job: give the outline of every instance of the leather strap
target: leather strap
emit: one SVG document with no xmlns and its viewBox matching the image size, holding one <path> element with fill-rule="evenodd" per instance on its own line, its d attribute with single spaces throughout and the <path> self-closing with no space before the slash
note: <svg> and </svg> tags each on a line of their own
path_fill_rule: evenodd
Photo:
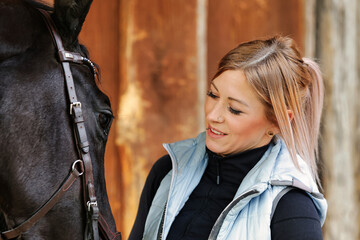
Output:
<svg viewBox="0 0 360 240">
<path fill-rule="evenodd" d="M 119 232 L 115 232 L 117 233 L 112 232 L 108 224 L 102 215 L 100 213 L 99 218 L 99 230 L 101 234 L 104 238 L 104 240 L 121 240 L 121 233 Z"/>
<path fill-rule="evenodd" d="M 46 203 L 42 206 L 30 217 L 24 222 L 15 228 L 1 233 L 0 239 L 4 238 L 5 239 L 11 239 L 19 236 L 26 231 L 31 227 L 49 211 L 62 197 L 65 193 L 72 185 L 79 176 L 83 174 L 83 169 L 79 172 L 76 168 L 76 164 L 80 163 L 82 168 L 83 168 L 82 161 L 78 160 L 73 163 L 71 171 L 64 182 L 59 188 Z"/>
<path fill-rule="evenodd" d="M 63 67 L 70 105 L 70 114 L 73 116 L 75 137 L 79 154 L 83 162 L 85 170 L 83 183 L 85 208 L 87 209 L 87 232 L 85 232 L 85 237 L 90 237 L 90 239 L 99 240 L 99 233 L 98 226 L 100 226 L 101 232 L 104 233 L 107 239 L 121 239 L 121 233 L 113 233 L 110 229 L 104 218 L 101 217 L 99 222 L 100 214 L 95 193 L 93 173 L 92 163 L 89 150 L 89 144 L 87 137 L 85 125 L 80 102 L 78 102 L 73 79 L 69 63 L 70 62 L 83 64 L 84 63 L 90 67 L 95 79 L 96 75 L 96 70 L 93 63 L 88 59 L 77 53 L 69 52 L 65 50 L 60 36 L 50 16 L 46 10 L 39 9 L 43 16 L 50 32 L 52 33 L 53 39 L 58 50 L 59 58 Z"/>
<path fill-rule="evenodd" d="M 89 149 L 89 144 L 87 137 L 81 105 L 77 98 L 72 74 L 69 63 L 69 61 L 78 63 L 82 63 L 83 58 L 78 54 L 72 53 L 65 51 L 61 38 L 49 14 L 45 11 L 40 9 L 43 14 L 49 29 L 52 34 L 54 40 L 59 53 L 59 58 L 63 67 L 70 105 L 70 112 L 73 118 L 74 123 L 73 125 L 75 133 L 78 151 L 84 164 L 85 171 L 84 175 L 85 181 L 84 195 L 87 212 L 88 226 L 87 230 L 91 232 L 91 239 L 98 240 L 99 236 L 97 224 L 99 213 L 96 197 L 93 184 L 94 183 L 92 165 Z M 86 233 L 84 234 L 87 236 L 90 234 Z"/>
</svg>

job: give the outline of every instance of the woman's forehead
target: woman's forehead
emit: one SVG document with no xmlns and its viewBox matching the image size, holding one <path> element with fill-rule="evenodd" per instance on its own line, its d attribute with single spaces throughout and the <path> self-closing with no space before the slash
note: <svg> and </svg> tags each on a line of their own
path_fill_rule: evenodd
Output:
<svg viewBox="0 0 360 240">
<path fill-rule="evenodd" d="M 249 83 L 243 71 L 241 70 L 227 70 L 221 74 L 210 83 L 211 87 L 218 91 L 220 95 L 228 99 L 228 100 L 238 102 L 246 107 L 258 109 L 259 108 L 263 108 L 263 105 L 259 98 L 259 97 L 255 90 Z"/>
</svg>

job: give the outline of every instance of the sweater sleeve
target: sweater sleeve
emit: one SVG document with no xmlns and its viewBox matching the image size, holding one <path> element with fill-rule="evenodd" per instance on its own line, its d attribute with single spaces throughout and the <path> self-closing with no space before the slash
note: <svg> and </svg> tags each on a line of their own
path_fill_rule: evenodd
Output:
<svg viewBox="0 0 360 240">
<path fill-rule="evenodd" d="M 153 166 L 146 180 L 140 199 L 137 215 L 131 232 L 128 240 L 141 240 L 143 235 L 146 219 L 153 199 L 161 182 L 168 172 L 172 169 L 172 165 L 171 160 L 169 155 L 165 155 L 156 162 Z"/>
<path fill-rule="evenodd" d="M 301 240 L 305 239 L 310 240 L 321 240 L 323 239 L 322 235 L 320 219 L 315 206 L 311 198 L 303 190 L 294 189 L 284 195 L 279 202 L 274 213 L 271 223 L 271 240 L 286 240 L 290 239 L 295 240 Z"/>
</svg>

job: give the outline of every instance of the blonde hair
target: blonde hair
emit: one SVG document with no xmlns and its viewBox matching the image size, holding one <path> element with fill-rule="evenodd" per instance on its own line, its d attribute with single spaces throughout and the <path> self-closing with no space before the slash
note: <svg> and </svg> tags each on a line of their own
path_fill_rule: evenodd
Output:
<svg viewBox="0 0 360 240">
<path fill-rule="evenodd" d="M 324 92 L 322 76 L 318 65 L 313 61 L 307 58 L 302 58 L 294 42 L 291 38 L 277 36 L 266 40 L 257 40 L 243 43 L 228 53 L 221 59 L 218 69 L 214 77 L 215 78 L 227 70 L 242 70 L 247 78 L 250 85 L 254 88 L 260 99 L 265 106 L 266 115 L 269 120 L 277 124 L 280 130 L 279 134 L 283 139 L 289 150 L 292 159 L 296 167 L 300 170 L 296 155 L 299 154 L 307 163 L 310 168 L 314 178 L 321 187 L 318 175 L 317 158 L 318 160 L 318 140 L 323 102 L 323 96 Z M 292 119 L 289 118 L 288 109 L 292 112 Z"/>
</svg>

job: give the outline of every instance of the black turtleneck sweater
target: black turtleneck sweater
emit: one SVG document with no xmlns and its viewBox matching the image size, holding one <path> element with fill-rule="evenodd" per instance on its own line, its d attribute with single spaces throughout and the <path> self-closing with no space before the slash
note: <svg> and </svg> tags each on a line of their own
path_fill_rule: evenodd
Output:
<svg viewBox="0 0 360 240">
<path fill-rule="evenodd" d="M 170 240 L 195 240 L 207 239 L 214 224 L 220 214 L 223 210 L 232 200 L 243 179 L 261 158 L 267 149 L 268 145 L 230 156 L 222 157 L 206 149 L 209 158 L 208 165 L 198 185 L 194 190 L 172 224 L 167 239 Z M 318 240 L 322 239 L 320 220 L 315 207 L 310 197 L 305 193 L 299 190 L 292 190 L 284 195 L 278 204 L 271 223 L 272 239 L 280 240 L 291 239 L 298 240 L 302 239 Z M 154 165 L 146 181 L 141 197 L 137 216 L 131 233 L 129 239 L 132 240 L 142 239 L 146 218 L 151 205 L 152 200 L 162 180 L 171 169 L 172 163 L 168 154 L 157 161 Z"/>
</svg>

